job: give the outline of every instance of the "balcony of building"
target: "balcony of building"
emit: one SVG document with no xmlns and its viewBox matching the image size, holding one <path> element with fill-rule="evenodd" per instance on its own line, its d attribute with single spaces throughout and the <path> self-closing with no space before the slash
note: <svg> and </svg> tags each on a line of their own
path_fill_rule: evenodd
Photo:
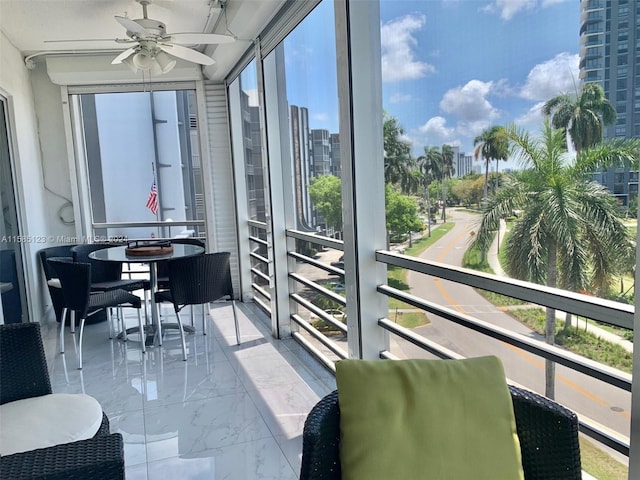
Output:
<svg viewBox="0 0 640 480">
<path fill-rule="evenodd" d="M 500 316 L 500 309 L 485 303 L 460 304 L 446 292 L 485 290 L 631 332 L 638 323 L 633 306 L 469 270 L 439 260 L 411 257 L 389 248 L 384 216 L 380 17 L 377 1 L 314 1 L 248 2 L 232 0 L 237 16 L 228 15 L 226 27 L 239 37 L 234 47 L 204 49 L 217 60 L 216 66 L 201 68 L 180 64 L 159 81 L 130 74 L 124 66 L 115 73 L 110 63 L 115 52 L 51 52 L 16 46 L 5 33 L 0 34 L 0 94 L 7 124 L 11 184 L 17 225 L 15 248 L 23 298 L 23 321 L 38 321 L 44 326 L 55 391 L 83 391 L 98 398 L 125 442 L 127 478 L 296 478 L 300 470 L 302 424 L 314 402 L 336 387 L 331 373 L 339 359 L 455 358 L 495 354 L 505 361 L 509 381 L 551 396 L 579 414 L 582 434 L 629 468 L 629 479 L 640 475 L 640 392 L 629 374 L 546 343 L 540 335 Z M 39 249 L 59 242 L 82 242 L 105 236 L 174 236 L 184 230 L 205 237 L 209 251 L 231 251 L 234 287 L 240 307 L 241 345 L 234 345 L 230 309 L 225 303 L 211 305 L 209 336 L 199 331 L 188 337 L 188 361 L 182 361 L 177 337 L 143 354 L 135 337 L 126 343 L 108 339 L 105 323 L 88 326 L 84 370 L 76 370 L 73 346 L 64 357 L 57 353 L 55 323 L 37 255 Z M 121 124 L 139 111 L 126 95 L 134 93 L 145 109 L 168 92 L 171 102 L 187 91 L 184 107 L 192 130 L 189 143 L 199 161 L 190 168 L 177 161 L 174 171 L 158 156 L 162 181 L 191 192 L 193 217 L 177 218 L 173 209 L 155 220 L 114 221 L 96 207 L 97 184 L 91 173 L 91 141 L 97 134 L 96 99 L 118 99 Z M 336 105 L 335 124 L 324 129 L 331 139 L 326 166 L 342 176 L 342 227 L 340 239 L 322 235 L 322 226 L 308 223 L 313 209 L 307 190 L 310 180 L 310 116 L 306 106 L 293 104 L 289 67 L 314 66 L 314 49 L 304 47 L 306 20 L 314 21 L 317 44 L 336 66 L 335 71 L 302 71 L 305 82 L 315 80 L 316 103 Z M 115 155 L 122 168 L 103 171 L 120 174 L 112 184 L 125 202 L 143 210 L 152 175 L 131 174 L 129 157 Z M 388 302 L 403 302 L 409 310 L 425 313 L 438 328 L 419 330 L 399 326 Z M 387 281 L 387 269 L 405 269 L 432 291 L 410 294 Z M 168 138 L 154 133 L 167 125 L 144 110 L 149 120 L 149 152 Z M 218 2 L 203 2 L 222 20 L 208 23 L 210 30 L 226 28 Z M 107 146 L 138 146 L 122 134 Z M 555 393 L 546 388 L 545 372 L 552 372 Z M 184 123 L 176 119 L 177 132 Z"/>
</svg>

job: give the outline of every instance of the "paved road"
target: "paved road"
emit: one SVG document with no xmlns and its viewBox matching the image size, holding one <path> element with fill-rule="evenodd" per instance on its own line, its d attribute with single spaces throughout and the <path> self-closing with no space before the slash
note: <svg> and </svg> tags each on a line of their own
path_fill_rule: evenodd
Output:
<svg viewBox="0 0 640 480">
<path fill-rule="evenodd" d="M 418 333 L 466 357 L 494 354 L 499 356 L 503 361 L 508 379 L 544 394 L 544 359 L 535 356 L 499 341 L 494 340 L 433 315 L 429 314 L 430 325 L 413 329 Z M 628 437 L 630 428 L 630 394 L 562 366 L 556 366 L 556 400 L 574 410 Z M 483 298 L 473 288 L 409 271 L 408 284 L 412 286 L 411 293 L 463 313 L 522 334 L 538 338 L 542 338 Z M 467 248 L 471 231 L 476 228 L 477 216 L 460 211 L 450 211 L 449 221 L 455 222 L 455 227 L 447 234 L 423 253 L 422 258 L 454 265 L 460 265 L 464 252 Z M 392 350 L 396 355 L 417 358 L 428 358 L 428 354 L 411 344 L 398 342 Z"/>
</svg>

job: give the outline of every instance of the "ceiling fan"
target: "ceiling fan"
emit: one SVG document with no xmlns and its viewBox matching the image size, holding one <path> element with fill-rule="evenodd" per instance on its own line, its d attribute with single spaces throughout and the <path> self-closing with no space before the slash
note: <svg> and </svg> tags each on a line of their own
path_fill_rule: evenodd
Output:
<svg viewBox="0 0 640 480">
<path fill-rule="evenodd" d="M 154 74 L 167 73 L 176 65 L 175 57 L 203 65 L 211 65 L 215 63 L 212 58 L 184 45 L 217 44 L 231 43 L 236 40 L 235 36 L 226 34 L 206 33 L 167 33 L 165 24 L 158 20 L 148 18 L 147 7 L 152 0 L 135 0 L 143 7 L 143 18 L 133 19 L 123 16 L 115 16 L 116 21 L 126 29 L 126 34 L 129 38 L 116 38 L 115 42 L 121 44 L 135 44 L 112 59 L 112 64 L 125 64 L 135 72 L 139 70 L 148 71 Z"/>
</svg>

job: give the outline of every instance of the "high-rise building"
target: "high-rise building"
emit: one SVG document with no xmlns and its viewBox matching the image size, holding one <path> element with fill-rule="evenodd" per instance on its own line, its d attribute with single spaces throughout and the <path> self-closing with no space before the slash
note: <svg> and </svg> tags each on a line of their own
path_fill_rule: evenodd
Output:
<svg viewBox="0 0 640 480">
<path fill-rule="evenodd" d="M 615 125 L 605 127 L 604 138 L 632 138 L 640 135 L 640 4 L 632 0 L 581 0 L 580 57 L 580 80 L 584 83 L 598 83 L 603 87 L 606 97 L 618 113 Z M 628 206 L 630 196 L 637 196 L 638 188 L 638 173 L 630 171 L 629 167 L 609 168 L 595 175 L 595 179 L 607 187 L 619 200 L 622 205 Z"/>
</svg>

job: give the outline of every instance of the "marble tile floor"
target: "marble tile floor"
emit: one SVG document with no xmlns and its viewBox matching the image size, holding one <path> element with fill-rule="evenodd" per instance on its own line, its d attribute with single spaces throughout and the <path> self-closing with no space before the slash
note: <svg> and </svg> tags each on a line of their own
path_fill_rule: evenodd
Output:
<svg viewBox="0 0 640 480">
<path fill-rule="evenodd" d="M 65 355 L 58 354 L 56 324 L 45 324 L 42 328 L 54 392 L 83 392 L 97 398 L 110 420 L 111 430 L 124 436 L 126 473 L 127 480 L 183 479 L 248 480 L 286 480 L 298 478 L 301 460 L 303 424 L 307 414 L 320 398 L 335 389 L 335 379 L 292 339 L 278 340 L 273 338 L 263 314 L 250 304 L 237 303 L 242 343 L 236 347 L 231 305 L 227 302 L 211 304 L 207 335 L 202 334 L 201 319 L 196 316 L 196 333 L 187 336 L 188 360 L 183 362 L 179 335 L 176 331 L 167 333 L 162 347 L 151 347 L 142 355 L 138 335 L 131 335 L 129 341 L 109 340 L 106 322 L 84 327 L 84 369 L 78 371 L 74 338 L 67 328 Z M 135 314 L 131 314 L 130 325 L 136 324 Z"/>
</svg>

